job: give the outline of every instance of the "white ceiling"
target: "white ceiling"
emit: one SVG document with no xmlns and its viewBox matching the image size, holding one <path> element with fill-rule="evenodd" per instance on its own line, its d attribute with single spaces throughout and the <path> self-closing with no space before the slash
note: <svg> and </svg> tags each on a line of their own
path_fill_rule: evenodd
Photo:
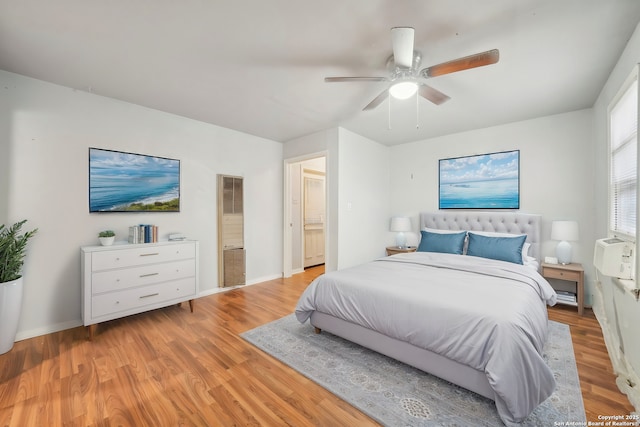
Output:
<svg viewBox="0 0 640 427">
<path fill-rule="evenodd" d="M 281 142 L 332 127 L 339 126 L 388 145 L 591 107 L 640 18 L 640 0 L 325 0 L 321 1 L 281 0 L 0 0 L 0 69 L 199 120 Z M 453 98 L 439 107 L 422 99 L 385 102 L 372 111 L 360 111 L 385 87 L 385 83 L 324 83 L 324 76 L 386 76 L 385 62 L 391 53 L 390 27 L 410 26 L 415 28 L 415 49 L 423 53 L 422 67 L 495 48 L 501 50 L 499 63 L 431 79 L 429 84 Z"/>
</svg>

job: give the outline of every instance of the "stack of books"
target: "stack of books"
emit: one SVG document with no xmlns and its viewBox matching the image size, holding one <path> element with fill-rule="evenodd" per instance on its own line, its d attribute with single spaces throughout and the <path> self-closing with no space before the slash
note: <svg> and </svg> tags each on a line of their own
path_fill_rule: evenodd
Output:
<svg viewBox="0 0 640 427">
<path fill-rule="evenodd" d="M 144 224 L 129 227 L 129 236 L 128 241 L 133 244 L 140 243 L 153 243 L 158 241 L 158 226 L 154 225 Z"/>
<path fill-rule="evenodd" d="M 557 298 L 558 302 L 571 303 L 573 304 L 577 303 L 577 297 L 575 293 L 564 291 L 556 291 L 557 295 Z"/>
</svg>

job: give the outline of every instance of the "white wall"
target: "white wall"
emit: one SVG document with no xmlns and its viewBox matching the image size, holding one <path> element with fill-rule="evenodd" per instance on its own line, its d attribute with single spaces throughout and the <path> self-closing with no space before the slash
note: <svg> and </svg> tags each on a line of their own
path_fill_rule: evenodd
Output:
<svg viewBox="0 0 640 427">
<path fill-rule="evenodd" d="M 8 136 L 11 132 L 10 119 L 11 116 L 8 103 L 1 101 L 5 98 L 9 88 L 0 86 L 0 128 L 6 131 L 0 133 L 0 224 L 6 224 L 8 216 L 8 205 L 9 183 L 10 176 L 9 171 L 9 164 L 11 156 L 11 147 Z"/>
<path fill-rule="evenodd" d="M 0 124 L 1 154 L 10 153 L 9 167 L 0 172 L 0 206 L 7 205 L 7 223 L 27 218 L 27 226 L 40 228 L 29 247 L 24 271 L 25 292 L 18 339 L 62 329 L 80 324 L 80 246 L 97 244 L 97 231 L 108 228 L 115 230 L 119 239 L 126 240 L 128 226 L 140 223 L 152 223 L 160 226 L 161 240 L 170 232 L 183 232 L 187 237 L 200 240 L 200 285 L 202 294 L 217 292 L 216 174 L 244 176 L 245 228 L 247 259 L 247 283 L 253 283 L 281 276 L 282 261 L 282 144 L 212 125 L 0 71 L 0 111 L 3 115 Z M 136 214 L 132 213 L 88 214 L 88 146 L 181 159 L 181 213 Z"/>
<path fill-rule="evenodd" d="M 385 250 L 390 217 L 389 200 L 389 148 L 340 127 L 339 132 L 339 222 L 338 243 L 339 251 L 338 268 L 341 269 L 362 263 L 385 255 Z"/>
<path fill-rule="evenodd" d="M 451 135 L 392 147 L 391 152 L 391 203 L 394 215 L 411 215 L 416 234 L 419 226 L 418 212 L 438 210 L 438 159 L 520 149 L 520 211 L 543 215 L 541 255 L 554 256 L 556 243 L 550 240 L 551 221 L 558 219 L 578 220 L 580 228 L 580 241 L 573 244 L 573 260 L 587 267 L 591 265 L 594 220 L 593 215 L 593 147 L 592 128 L 593 112 L 589 109 Z M 589 285 L 586 290 L 586 299 L 589 304 L 592 290 Z M 410 243 L 418 241 L 416 236 Z"/>
<path fill-rule="evenodd" d="M 636 330 L 640 322 L 640 303 L 628 292 L 624 292 L 607 277 L 600 276 L 602 287 L 602 297 L 595 300 L 594 309 L 602 328 L 615 371 L 619 376 L 618 384 L 622 391 L 628 394 L 630 400 L 636 409 L 640 409 L 640 392 L 626 386 L 627 379 L 637 384 L 640 379 L 640 338 Z M 640 24 L 639 24 L 603 88 L 594 107 L 594 133 L 595 145 L 593 166 L 595 178 L 595 238 L 607 237 L 608 230 L 608 107 L 634 68 L 640 61 Z"/>
</svg>

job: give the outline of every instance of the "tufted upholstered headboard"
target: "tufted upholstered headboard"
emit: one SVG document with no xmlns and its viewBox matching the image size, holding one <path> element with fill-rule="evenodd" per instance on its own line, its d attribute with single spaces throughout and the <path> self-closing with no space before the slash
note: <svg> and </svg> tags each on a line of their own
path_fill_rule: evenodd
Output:
<svg viewBox="0 0 640 427">
<path fill-rule="evenodd" d="M 534 257 L 540 261 L 541 227 L 541 215 L 512 212 L 489 212 L 439 211 L 437 212 L 424 212 L 420 213 L 420 229 L 429 228 L 448 230 L 458 230 L 495 232 L 515 234 L 527 234 L 526 242 L 530 243 L 529 255 Z"/>
</svg>

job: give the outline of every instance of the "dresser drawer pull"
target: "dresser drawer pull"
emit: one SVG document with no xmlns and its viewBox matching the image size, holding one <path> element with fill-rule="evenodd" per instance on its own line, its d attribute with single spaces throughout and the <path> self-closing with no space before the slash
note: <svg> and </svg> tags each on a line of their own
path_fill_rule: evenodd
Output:
<svg viewBox="0 0 640 427">
<path fill-rule="evenodd" d="M 147 274 L 139 275 L 140 278 L 154 276 L 159 275 L 159 273 L 155 272 L 156 273 L 151 273 Z"/>
<path fill-rule="evenodd" d="M 158 294 L 160 293 L 154 293 L 152 294 L 141 296 L 138 298 L 140 299 L 156 296 L 160 295 Z"/>
<path fill-rule="evenodd" d="M 150 253 L 140 254 L 141 257 L 152 256 L 159 255 L 159 253 L 157 252 L 155 253 Z"/>
</svg>

